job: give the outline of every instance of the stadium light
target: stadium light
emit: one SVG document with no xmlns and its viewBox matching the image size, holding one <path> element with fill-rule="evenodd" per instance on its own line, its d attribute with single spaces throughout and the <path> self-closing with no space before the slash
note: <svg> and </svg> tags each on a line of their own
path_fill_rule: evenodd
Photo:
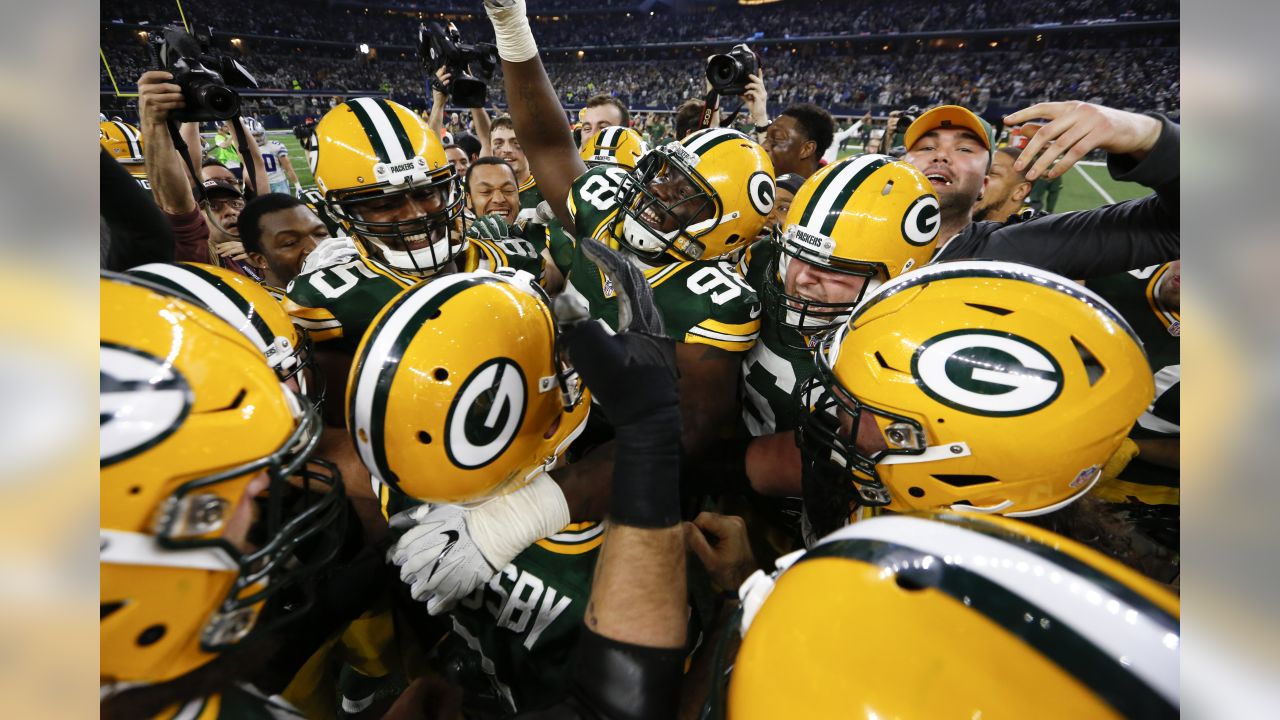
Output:
<svg viewBox="0 0 1280 720">
<path fill-rule="evenodd" d="M 367 55 L 370 51 L 370 46 L 366 43 L 361 43 L 358 47 L 359 52 Z"/>
<path fill-rule="evenodd" d="M 242 42 L 240 38 L 232 38 L 231 40 L 231 44 L 236 47 L 238 48 L 240 47 Z"/>
<path fill-rule="evenodd" d="M 585 51 L 581 49 L 577 51 L 577 57 L 580 59 L 584 57 L 585 53 Z"/>
</svg>

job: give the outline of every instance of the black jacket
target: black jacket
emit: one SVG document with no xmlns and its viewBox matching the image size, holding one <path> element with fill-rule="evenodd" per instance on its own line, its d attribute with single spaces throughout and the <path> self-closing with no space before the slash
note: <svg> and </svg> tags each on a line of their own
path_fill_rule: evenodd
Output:
<svg viewBox="0 0 1280 720">
<path fill-rule="evenodd" d="M 1042 216 L 1031 220 L 1002 223 L 986 221 L 972 223 L 951 239 L 935 257 L 935 261 L 970 259 L 992 259 L 1024 263 L 1055 272 L 1074 279 L 1089 279 L 1171 261 L 1180 257 L 1179 182 L 1180 127 L 1159 115 L 1163 128 L 1155 146 L 1140 163 L 1127 156 L 1108 156 L 1108 168 L 1114 180 L 1137 182 L 1156 191 L 1153 195 L 1088 210 Z"/>
</svg>

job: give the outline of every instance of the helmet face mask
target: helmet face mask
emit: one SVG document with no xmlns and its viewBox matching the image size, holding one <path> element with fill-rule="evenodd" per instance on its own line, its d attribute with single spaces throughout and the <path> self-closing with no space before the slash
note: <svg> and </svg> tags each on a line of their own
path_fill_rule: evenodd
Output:
<svg viewBox="0 0 1280 720">
<path fill-rule="evenodd" d="M 888 276 L 888 271 L 884 264 L 832 258 L 819 260 L 778 236 L 774 241 L 779 244 L 779 252 L 770 260 L 761 294 L 763 303 L 777 323 L 800 334 L 800 342 L 795 341 L 795 333 L 784 333 L 781 338 L 786 346 L 802 350 L 811 350 L 821 334 L 836 328 L 846 320 L 861 301 L 875 290 Z M 798 260 L 825 271 L 862 279 L 862 284 L 851 299 L 844 301 L 821 301 L 787 290 L 787 275 L 792 263 Z"/>
<path fill-rule="evenodd" d="M 671 254 L 683 259 L 702 260 L 707 246 L 697 238 L 720 224 L 723 211 L 715 194 L 696 171 L 673 153 L 664 152 L 670 145 L 641 157 L 634 171 L 626 175 L 619 189 L 619 200 L 624 219 L 622 243 L 641 258 L 653 262 Z M 658 185 L 672 186 L 671 191 L 655 191 Z M 679 194 L 676 198 L 664 199 L 662 194 Z"/>
<path fill-rule="evenodd" d="M 462 226 L 464 200 L 458 187 L 457 174 L 440 141 L 421 117 L 397 103 L 371 98 L 353 98 L 329 111 L 316 127 L 314 146 L 308 155 L 316 184 L 331 212 L 352 234 L 361 252 L 400 272 L 424 278 L 447 269 L 452 261 L 467 245 Z"/>
<path fill-rule="evenodd" d="M 772 320 L 795 332 L 782 334 L 783 344 L 796 349 L 812 349 L 818 334 L 837 328 L 880 284 L 928 261 L 934 251 L 939 218 L 937 197 L 925 176 L 909 164 L 884 155 L 867 154 L 850 157 L 820 169 L 797 190 L 782 228 L 773 237 L 778 248 L 764 277 L 761 298 Z M 788 292 L 788 271 L 797 259 L 823 272 L 864 278 L 862 285 L 847 300 L 806 298 L 795 286 Z"/>
<path fill-rule="evenodd" d="M 463 204 L 451 165 L 448 173 L 442 173 L 425 183 L 407 184 L 403 187 L 383 187 L 346 192 L 332 191 L 329 203 L 338 218 L 349 225 L 358 240 L 379 259 L 398 270 L 424 276 L 435 274 L 457 256 L 465 247 L 466 242 L 460 226 Z M 381 220 L 368 218 L 401 214 L 407 204 L 418 216 L 405 220 L 391 219 Z"/>
</svg>

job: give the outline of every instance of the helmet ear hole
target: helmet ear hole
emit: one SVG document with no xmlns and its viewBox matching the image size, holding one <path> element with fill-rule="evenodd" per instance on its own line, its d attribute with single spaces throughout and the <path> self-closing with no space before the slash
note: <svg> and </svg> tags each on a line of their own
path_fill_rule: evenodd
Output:
<svg viewBox="0 0 1280 720">
<path fill-rule="evenodd" d="M 914 486 L 909 488 L 908 492 L 912 497 L 919 498 L 923 497 L 925 495 L 925 491 L 919 487 Z"/>
<path fill-rule="evenodd" d="M 438 381 L 442 382 L 447 380 L 449 376 L 448 370 L 442 367 L 437 367 L 433 372 L 433 377 Z"/>
<path fill-rule="evenodd" d="M 428 432 L 424 431 L 419 431 L 417 434 L 417 438 L 420 443 L 425 444 L 430 444 L 432 441 L 432 436 Z"/>
</svg>

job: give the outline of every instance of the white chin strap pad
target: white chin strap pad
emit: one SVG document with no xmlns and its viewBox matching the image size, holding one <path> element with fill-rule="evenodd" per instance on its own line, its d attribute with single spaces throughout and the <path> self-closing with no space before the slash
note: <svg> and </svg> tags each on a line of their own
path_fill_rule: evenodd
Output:
<svg viewBox="0 0 1280 720">
<path fill-rule="evenodd" d="M 446 234 L 444 238 L 428 246 L 412 251 L 393 250 L 380 240 L 373 241 L 380 249 L 387 264 L 396 269 L 408 272 L 433 272 L 438 270 L 446 263 L 450 256 L 450 240 Z"/>
</svg>

